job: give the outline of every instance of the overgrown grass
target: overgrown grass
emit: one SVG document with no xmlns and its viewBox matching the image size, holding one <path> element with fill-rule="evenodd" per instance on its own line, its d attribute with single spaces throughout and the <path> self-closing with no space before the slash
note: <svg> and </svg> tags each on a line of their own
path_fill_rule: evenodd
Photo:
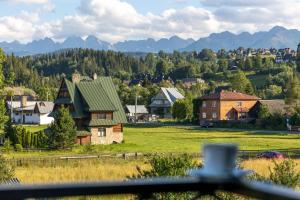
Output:
<svg viewBox="0 0 300 200">
<path fill-rule="evenodd" d="M 188 126 L 161 126 L 151 125 L 153 126 L 143 127 L 138 126 L 126 127 L 124 130 L 124 143 L 120 144 L 104 145 L 96 145 L 89 149 L 84 146 L 75 146 L 72 150 L 64 151 L 29 152 L 15 152 L 5 155 L 9 157 L 28 157 L 41 156 L 64 155 L 87 154 L 109 154 L 130 152 L 153 153 L 169 153 L 199 153 L 203 144 L 210 143 L 233 143 L 238 144 L 241 150 L 282 150 L 299 149 L 300 135 L 292 134 L 282 134 L 279 132 L 273 132 L 263 133 L 255 131 L 240 130 L 212 129 L 202 129 L 198 127 Z"/>
<path fill-rule="evenodd" d="M 15 166 L 16 177 L 23 183 L 48 183 L 69 182 L 92 181 L 118 180 L 122 180 L 129 176 L 136 175 L 137 173 L 136 167 L 138 166 L 143 169 L 148 169 L 149 165 L 145 163 L 146 159 L 132 159 L 128 160 L 120 159 L 96 159 L 94 160 L 78 160 L 68 161 L 57 163 L 49 163 L 39 164 L 33 163 L 20 166 Z M 274 165 L 271 160 L 259 159 L 252 159 L 250 160 L 246 160 L 241 163 L 244 169 L 248 169 L 253 170 L 263 176 L 269 176 L 269 167 L 273 167 Z M 295 160 L 298 165 L 296 170 L 300 172 L 300 159 Z"/>
</svg>

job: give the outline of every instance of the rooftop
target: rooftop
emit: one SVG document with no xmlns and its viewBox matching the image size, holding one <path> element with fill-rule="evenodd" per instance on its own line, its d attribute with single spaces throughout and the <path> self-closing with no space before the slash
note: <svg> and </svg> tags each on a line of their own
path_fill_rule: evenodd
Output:
<svg viewBox="0 0 300 200">
<path fill-rule="evenodd" d="M 259 100 L 260 98 L 255 96 L 242 93 L 233 91 L 222 91 L 218 93 L 212 93 L 208 95 L 201 97 L 202 100 Z"/>
</svg>

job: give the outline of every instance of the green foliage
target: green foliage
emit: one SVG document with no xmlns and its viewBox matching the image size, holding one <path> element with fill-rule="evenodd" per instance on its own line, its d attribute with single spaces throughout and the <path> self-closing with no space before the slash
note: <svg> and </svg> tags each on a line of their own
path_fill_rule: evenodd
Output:
<svg viewBox="0 0 300 200">
<path fill-rule="evenodd" d="M 190 156 L 189 156 L 185 154 L 181 156 L 171 157 L 173 156 L 155 156 L 150 159 L 149 158 L 148 164 L 152 167 L 148 170 L 143 170 L 139 167 L 137 167 L 138 175 L 136 175 L 129 178 L 146 178 L 166 176 L 185 176 L 187 171 L 188 170 L 197 167 L 202 167 L 197 165 Z M 193 199 L 193 198 L 195 194 L 191 193 L 181 193 L 177 194 L 171 193 L 157 193 L 159 194 L 153 194 L 153 197 L 149 198 L 151 199 L 161 199 L 165 200 L 170 199 L 168 200 L 183 199 Z M 141 199 L 141 197 L 137 198 Z"/>
<path fill-rule="evenodd" d="M 287 85 L 287 90 L 285 98 L 286 103 L 292 106 L 299 104 L 300 96 L 300 84 L 299 75 L 295 75 L 289 82 Z"/>
<path fill-rule="evenodd" d="M 180 120 L 186 119 L 187 115 L 187 108 L 186 101 L 182 99 L 178 100 L 176 100 L 173 105 L 172 108 L 172 114 L 173 118 Z"/>
<path fill-rule="evenodd" d="M 290 118 L 289 124 L 290 123 L 292 125 L 300 125 L 300 107 L 296 107 L 298 108 L 295 108 L 295 110 L 293 114 Z"/>
<path fill-rule="evenodd" d="M 7 162 L 4 157 L 0 154 L 0 183 L 4 181 L 6 181 L 12 179 L 14 175 L 14 170 Z"/>
<path fill-rule="evenodd" d="M 3 144 L 3 148 L 4 152 L 9 153 L 11 150 L 12 149 L 10 140 L 9 139 L 5 139 L 4 143 Z"/>
<path fill-rule="evenodd" d="M 25 148 L 43 148 L 47 146 L 47 137 L 43 131 L 35 132 L 33 133 L 28 130 L 25 129 L 27 128 L 20 126 L 12 126 L 10 120 L 6 123 L 5 130 L 5 137 L 9 139 L 12 143 L 13 145 L 20 144 Z"/>
<path fill-rule="evenodd" d="M 0 47 L 0 89 L 3 89 L 4 85 L 5 78 L 3 72 L 3 63 L 5 62 L 6 58 L 6 57 L 2 49 Z"/>
<path fill-rule="evenodd" d="M 269 168 L 270 173 L 269 180 L 274 183 L 277 184 L 283 185 L 288 187 L 295 188 L 300 185 L 300 174 L 296 169 L 297 164 L 296 163 L 294 160 L 290 159 L 286 159 L 281 162 L 277 162 L 273 161 L 274 167 L 273 169 Z"/>
<path fill-rule="evenodd" d="M 6 113 L 5 101 L 3 97 L 0 97 L 0 129 L 3 129 L 5 125 L 5 124 L 8 120 L 8 117 Z"/>
<path fill-rule="evenodd" d="M 69 109 L 62 106 L 55 115 L 55 120 L 50 126 L 49 141 L 49 145 L 51 148 L 58 149 L 63 149 L 72 147 L 74 145 L 76 137 L 76 130 L 75 123 L 71 116 L 69 112 Z"/>
<path fill-rule="evenodd" d="M 245 93 L 249 94 L 253 94 L 253 88 L 251 83 L 247 77 L 246 77 L 245 73 L 239 70 L 236 74 L 233 75 L 230 81 L 231 81 L 231 83 L 232 89 L 236 90 L 236 91 Z"/>
<path fill-rule="evenodd" d="M 23 151 L 23 148 L 21 144 L 15 144 L 15 149 L 18 153 L 19 152 Z"/>
<path fill-rule="evenodd" d="M 270 115 L 268 108 L 266 105 L 261 105 L 258 115 L 259 120 L 260 119 L 264 119 L 269 117 Z"/>
</svg>

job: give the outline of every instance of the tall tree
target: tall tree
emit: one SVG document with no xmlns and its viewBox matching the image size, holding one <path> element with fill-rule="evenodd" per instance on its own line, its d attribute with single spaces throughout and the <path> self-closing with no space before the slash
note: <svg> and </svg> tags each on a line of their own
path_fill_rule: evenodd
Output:
<svg viewBox="0 0 300 200">
<path fill-rule="evenodd" d="M 75 142 L 76 136 L 76 130 L 75 123 L 72 118 L 69 112 L 69 109 L 62 106 L 55 115 L 55 120 L 50 126 L 49 142 L 49 146 L 55 149 L 63 149 L 72 147 Z"/>
<path fill-rule="evenodd" d="M 254 90 L 252 85 L 250 81 L 246 76 L 245 73 L 239 70 L 236 74 L 233 75 L 231 79 L 231 83 L 232 89 L 249 94 L 253 94 Z"/>
<path fill-rule="evenodd" d="M 297 107 L 300 106 L 300 83 L 299 76 L 300 75 L 296 74 L 290 80 L 287 85 L 287 89 L 286 96 L 285 100 L 287 104 L 293 107 Z"/>
</svg>

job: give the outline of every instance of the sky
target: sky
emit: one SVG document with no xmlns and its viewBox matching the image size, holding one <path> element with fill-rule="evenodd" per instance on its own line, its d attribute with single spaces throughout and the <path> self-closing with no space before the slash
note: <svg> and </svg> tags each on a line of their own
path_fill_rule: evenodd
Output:
<svg viewBox="0 0 300 200">
<path fill-rule="evenodd" d="M 102 40 L 113 43 L 126 40 L 133 40 L 151 38 L 157 39 L 162 38 L 168 38 L 174 35 L 187 39 L 192 38 L 196 40 L 214 33 L 225 31 L 236 33 L 247 31 L 251 33 L 259 31 L 266 31 L 277 25 L 292 29 L 300 29 L 300 0 L 184 0 L 0 0 L 0 41 L 12 41 L 16 40 L 24 43 L 48 37 L 58 41 L 62 41 L 69 36 L 79 36 L 84 38 L 91 34 Z"/>
</svg>

